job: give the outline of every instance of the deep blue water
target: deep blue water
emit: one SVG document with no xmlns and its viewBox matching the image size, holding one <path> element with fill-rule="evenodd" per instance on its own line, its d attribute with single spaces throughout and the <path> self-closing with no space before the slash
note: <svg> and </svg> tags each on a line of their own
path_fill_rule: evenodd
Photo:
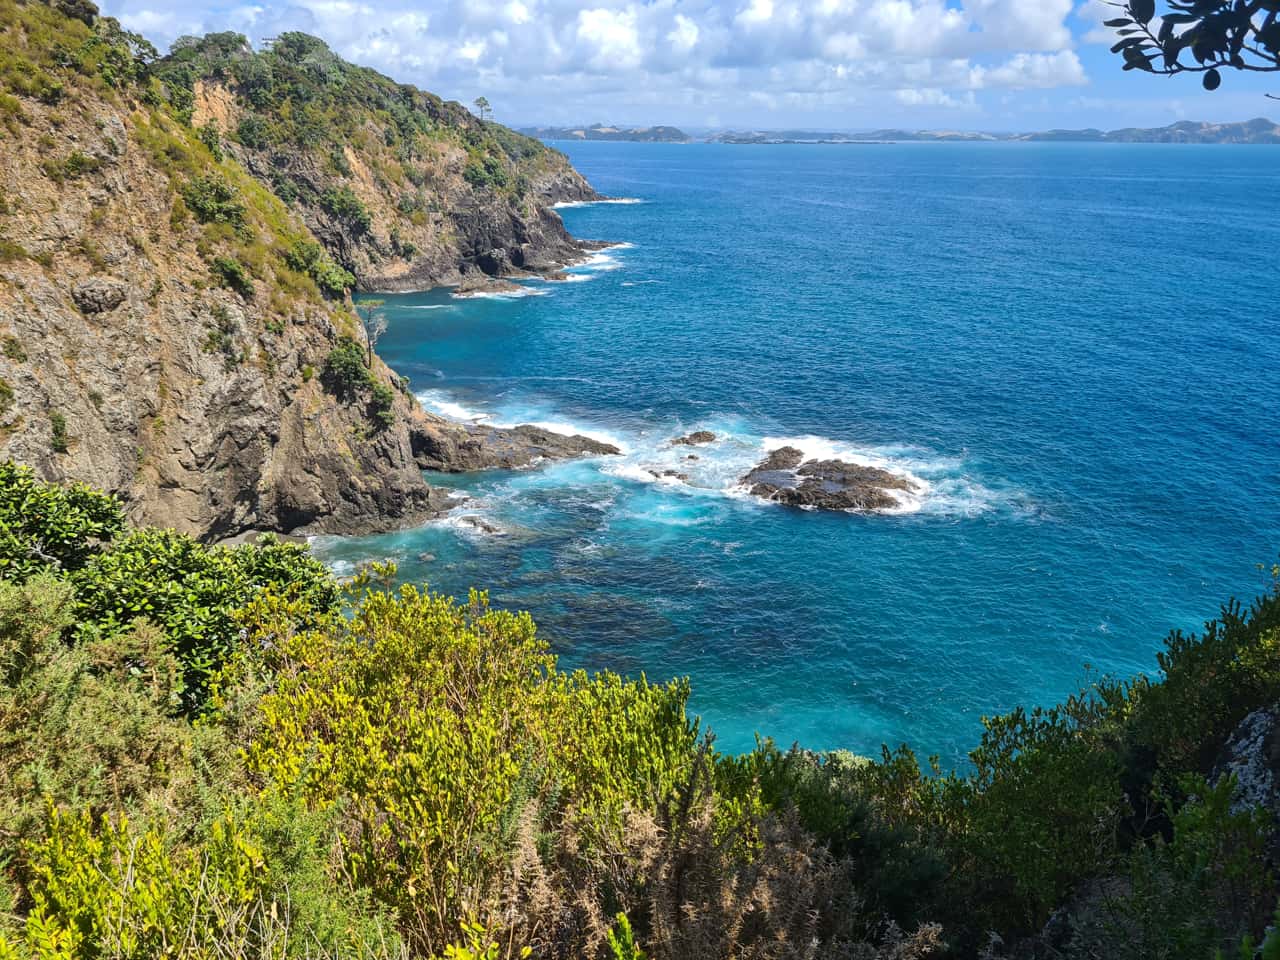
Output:
<svg viewBox="0 0 1280 960">
<path fill-rule="evenodd" d="M 497 604 L 530 610 L 565 666 L 692 678 L 694 706 L 728 750 L 749 748 L 757 732 L 787 743 L 870 752 L 903 741 L 955 763 L 976 740 L 981 715 L 1061 699 L 1085 680 L 1085 666 L 1126 675 L 1155 669 L 1155 654 L 1170 627 L 1197 629 L 1231 594 L 1251 598 L 1265 583 L 1256 566 L 1280 552 L 1280 325 L 1280 149 L 1035 144 L 766 147 L 563 144 L 600 191 L 643 201 L 562 210 L 574 234 L 628 243 L 575 271 L 581 283 L 530 283 L 527 298 L 457 301 L 445 291 L 387 298 L 391 328 L 378 349 L 434 410 L 498 422 L 552 421 L 618 438 L 627 457 L 442 481 L 473 497 L 459 512 L 481 514 L 506 534 L 489 537 L 452 519 L 392 536 L 318 543 L 340 570 L 363 558 L 396 558 L 405 577 L 451 593 L 487 586 Z M 783 439 L 909 471 L 929 484 L 928 492 L 893 516 L 805 513 L 736 496 L 733 481 Z M 700 427 L 726 438 L 688 462 L 666 440 Z M 648 467 L 688 471 L 690 484 L 653 482 Z"/>
</svg>

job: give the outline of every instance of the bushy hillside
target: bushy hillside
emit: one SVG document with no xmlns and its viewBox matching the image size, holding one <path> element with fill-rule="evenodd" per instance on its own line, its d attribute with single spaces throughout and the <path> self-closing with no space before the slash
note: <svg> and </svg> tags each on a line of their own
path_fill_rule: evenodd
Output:
<svg viewBox="0 0 1280 960">
<path fill-rule="evenodd" d="M 691 960 L 930 960 L 941 957 L 1207 960 L 1250 957 L 1277 903 L 1273 866 L 1276 796 L 1258 792 L 1275 762 L 1265 745 L 1237 742 L 1248 784 L 1217 768 L 1224 743 L 1250 713 L 1280 699 L 1280 586 L 1246 610 L 1233 604 L 1199 636 L 1168 639 L 1161 682 L 1102 683 L 1059 707 L 991 719 L 965 773 L 922 772 L 906 747 L 875 760 L 762 746 L 742 757 L 723 756 L 687 712 L 688 685 L 561 672 L 528 616 L 492 610 L 481 593 L 461 603 L 407 587 L 391 593 L 381 585 L 395 571 L 375 567 L 339 584 L 300 547 L 272 542 L 210 549 L 171 531 L 126 528 L 115 502 L 86 488 L 47 486 L 13 465 L 0 465 L 0 958 L 446 957 L 452 960 Z M 1280 955 L 1278 937 L 1261 954 Z"/>
<path fill-rule="evenodd" d="M 281 199 L 224 147 L 208 126 L 190 125 L 194 96 L 176 81 L 172 63 L 157 77 L 151 45 L 82 3 L 0 2 L 0 452 L 37 468 L 46 478 L 77 478 L 122 495 L 131 518 L 164 524 L 211 539 L 253 530 L 352 532 L 394 527 L 430 516 L 442 503 L 422 480 L 419 464 L 445 469 L 488 462 L 470 433 L 421 412 L 399 378 L 367 350 L 365 332 L 346 295 L 353 278 L 343 263 L 363 268 L 387 223 L 376 214 L 361 239 L 343 240 L 367 210 L 358 191 L 316 179 L 316 196 Z M 349 75 L 383 87 L 390 83 L 344 65 L 318 89 L 343 108 L 325 114 L 326 129 L 359 139 L 361 129 L 377 126 L 382 143 L 381 111 L 339 93 Z M 502 230 L 513 224 L 512 193 L 469 186 L 479 225 L 501 208 Z M 312 153 L 300 150 L 292 181 L 299 186 Z M 409 236 L 427 240 L 405 227 L 398 262 L 407 263 Z M 419 132 L 415 144 L 443 136 L 445 119 L 433 134 Z M 274 107 L 283 116 L 294 108 L 291 93 Z M 304 134 L 290 127 L 278 135 L 293 144 Z M 443 198 L 426 185 L 421 195 L 436 205 Z M 482 142 L 506 135 L 486 125 Z M 587 187 L 566 166 L 559 175 Z M 306 223 L 315 214 L 319 239 Z M 412 103 L 433 102 L 414 92 Z M 443 119 L 458 112 L 441 105 Z"/>
<path fill-rule="evenodd" d="M 255 53 L 242 35 L 226 33 L 181 40 L 152 70 L 181 117 L 191 122 L 205 140 L 228 152 L 300 214 L 329 250 L 368 289 L 404 289 L 457 280 L 467 270 L 496 275 L 555 268 L 581 253 L 549 206 L 553 201 L 589 199 L 596 195 L 561 154 L 497 124 L 482 121 L 462 107 L 342 60 L 316 37 L 285 32 L 266 49 Z"/>
</svg>

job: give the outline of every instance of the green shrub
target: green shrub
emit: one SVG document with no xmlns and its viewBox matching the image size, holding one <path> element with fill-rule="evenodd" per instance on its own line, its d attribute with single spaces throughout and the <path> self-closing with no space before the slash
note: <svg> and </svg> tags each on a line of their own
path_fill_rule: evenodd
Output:
<svg viewBox="0 0 1280 960">
<path fill-rule="evenodd" d="M 62 160 L 47 160 L 42 162 L 41 167 L 48 177 L 55 182 L 60 184 L 69 179 L 76 179 L 88 173 L 95 172 L 101 168 L 101 161 L 76 149 Z"/>
<path fill-rule="evenodd" d="M 382 382 L 373 382 L 370 386 L 370 417 L 374 424 L 375 431 L 381 431 L 389 428 L 394 425 L 395 419 L 393 410 L 395 394 L 391 387 Z"/>
<path fill-rule="evenodd" d="M 245 266 L 237 259 L 227 256 L 218 256 L 213 260 L 211 265 L 214 275 L 222 285 L 230 288 L 246 299 L 252 299 L 254 292 L 254 286 L 251 278 Z"/>
<path fill-rule="evenodd" d="M 238 228 L 244 226 L 246 208 L 235 189 L 224 179 L 214 173 L 194 177 L 184 185 L 181 192 L 185 204 L 202 223 L 224 223 Z"/>
<path fill-rule="evenodd" d="M 58 411 L 50 413 L 50 447 L 56 453 L 67 453 L 69 446 L 69 440 L 67 422 L 64 414 Z"/>
<path fill-rule="evenodd" d="M 333 263 L 320 244 L 306 240 L 298 240 L 293 243 L 285 253 L 285 264 L 295 271 L 311 277 L 317 284 L 325 296 L 332 298 L 342 298 L 347 290 L 355 285 L 355 279 L 352 274 Z"/>
<path fill-rule="evenodd" d="M 459 913 L 492 928 L 499 915 L 495 897 L 520 821 L 546 806 L 569 809 L 600 836 L 620 836 L 622 814 L 630 805 L 662 801 L 676 789 L 691 766 L 698 734 L 685 715 L 686 685 L 660 687 L 613 678 L 560 675 L 528 616 L 491 610 L 480 593 L 461 604 L 405 586 L 398 595 L 368 592 L 343 630 L 293 635 L 268 652 L 279 685 L 262 700 L 262 732 L 249 752 L 249 765 L 268 784 L 298 784 L 313 806 L 342 804 L 349 839 L 344 865 L 352 882 L 395 908 L 411 941 L 429 956 L 452 942 Z M 258 626 L 269 637 L 281 635 L 268 616 Z"/>
<path fill-rule="evenodd" d="M 369 383 L 370 376 L 365 357 L 365 352 L 357 342 L 349 337 L 342 337 L 331 350 L 325 361 L 322 375 L 325 383 L 339 398 L 350 399 Z"/>
<path fill-rule="evenodd" d="M 319 202 L 321 208 L 334 217 L 346 223 L 358 233 L 367 232 L 372 225 L 372 218 L 367 208 L 348 186 L 344 185 L 338 188 L 329 188 L 320 195 Z"/>
<path fill-rule="evenodd" d="M 198 137 L 209 150 L 215 162 L 220 163 L 224 160 L 221 137 L 216 123 L 211 122 L 197 130 Z"/>
<path fill-rule="evenodd" d="M 121 506 L 115 498 L 79 484 L 59 485 L 38 480 L 31 468 L 0 461 L 0 578 L 20 582 L 39 572 L 47 570 L 77 571 L 123 529 L 124 521 Z"/>
<path fill-rule="evenodd" d="M 94 555 L 72 576 L 77 592 L 77 619 L 84 631 L 110 636 L 130 628 L 143 617 L 162 628 L 183 668 L 182 699 L 189 710 L 198 710 L 206 699 L 210 682 L 236 647 L 239 630 L 234 614 L 266 587 L 297 599 L 315 617 L 336 609 L 338 590 L 323 564 L 309 556 L 306 546 L 282 543 L 266 535 L 255 544 L 230 548 L 206 547 L 186 535 L 167 530 L 141 529 L 115 540 L 108 548 Z"/>
<path fill-rule="evenodd" d="M 21 342 L 15 336 L 10 335 L 3 337 L 3 343 L 2 350 L 4 357 L 15 362 L 25 362 L 28 358 L 26 351 Z"/>
<path fill-rule="evenodd" d="M 15 394 L 12 384 L 0 377 L 0 416 L 6 415 L 13 405 Z"/>
</svg>

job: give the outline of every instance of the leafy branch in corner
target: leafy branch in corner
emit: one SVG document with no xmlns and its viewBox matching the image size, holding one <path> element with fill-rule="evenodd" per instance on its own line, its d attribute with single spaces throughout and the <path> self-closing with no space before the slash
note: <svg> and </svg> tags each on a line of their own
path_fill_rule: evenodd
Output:
<svg viewBox="0 0 1280 960">
<path fill-rule="evenodd" d="M 1116 30 L 1121 38 L 1111 49 L 1125 58 L 1124 70 L 1138 70 L 1171 76 L 1183 73 L 1201 73 L 1204 89 L 1214 91 L 1222 84 L 1221 70 L 1228 68 L 1252 72 L 1280 72 L 1280 0 L 1166 0 L 1169 11 L 1156 18 L 1156 0 L 1132 0 L 1110 4 L 1123 10 L 1125 16 L 1105 21 L 1106 26 Z"/>
</svg>

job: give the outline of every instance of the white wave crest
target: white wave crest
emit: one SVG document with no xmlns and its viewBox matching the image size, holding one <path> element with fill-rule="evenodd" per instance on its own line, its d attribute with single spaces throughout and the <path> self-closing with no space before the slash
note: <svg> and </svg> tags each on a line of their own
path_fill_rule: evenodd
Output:
<svg viewBox="0 0 1280 960">
<path fill-rule="evenodd" d="M 480 299 L 510 300 L 536 296 L 545 296 L 548 291 L 525 286 L 519 286 L 515 289 L 505 290 L 486 290 L 454 292 L 450 295 L 455 299 L 466 300 Z"/>
<path fill-rule="evenodd" d="M 552 209 L 564 209 L 577 208 L 598 205 L 630 205 L 647 203 L 648 201 L 642 198 L 623 197 L 621 198 L 608 198 L 586 201 L 563 201 L 552 204 Z"/>
<path fill-rule="evenodd" d="M 442 391 L 425 390 L 416 394 L 419 403 L 426 409 L 450 420 L 465 423 L 479 423 L 491 419 L 492 414 L 464 406 Z"/>
</svg>

